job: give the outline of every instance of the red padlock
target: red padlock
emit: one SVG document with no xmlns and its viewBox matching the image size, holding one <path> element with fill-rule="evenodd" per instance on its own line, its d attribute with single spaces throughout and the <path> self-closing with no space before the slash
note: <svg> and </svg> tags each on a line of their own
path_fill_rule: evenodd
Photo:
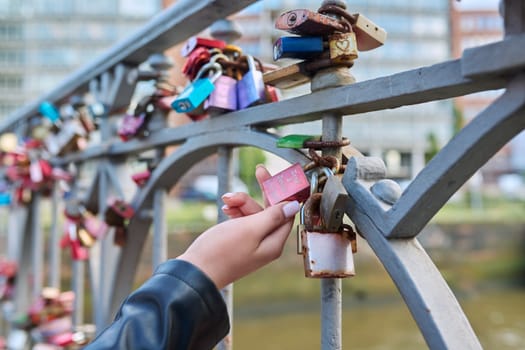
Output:
<svg viewBox="0 0 525 350">
<path fill-rule="evenodd" d="M 89 252 L 87 248 L 82 245 L 77 236 L 77 230 L 78 228 L 76 223 L 72 221 L 68 221 L 70 222 L 66 222 L 66 231 L 60 242 L 60 247 L 65 249 L 68 245 L 71 250 L 72 260 L 87 260 L 89 257 Z"/>
<path fill-rule="evenodd" d="M 303 203 L 310 195 L 310 184 L 300 164 L 297 163 L 280 172 L 263 182 L 262 186 L 263 194 L 271 206 L 283 201 L 291 201 L 296 200 Z"/>
<path fill-rule="evenodd" d="M 198 37 L 190 37 L 186 42 L 181 50 L 181 55 L 186 57 L 192 53 L 195 49 L 200 47 L 205 48 L 216 48 L 221 50 L 226 47 L 226 42 L 221 40 L 213 39 Z"/>
<path fill-rule="evenodd" d="M 147 182 L 151 175 L 151 173 L 149 170 L 145 170 L 134 174 L 132 176 L 132 180 L 140 187 L 144 186 L 146 182 Z"/>
<path fill-rule="evenodd" d="M 130 219 L 134 214 L 134 210 L 132 206 L 124 201 L 124 200 L 116 198 L 110 198 L 108 201 L 108 207 L 121 217 L 126 219 Z"/>
</svg>

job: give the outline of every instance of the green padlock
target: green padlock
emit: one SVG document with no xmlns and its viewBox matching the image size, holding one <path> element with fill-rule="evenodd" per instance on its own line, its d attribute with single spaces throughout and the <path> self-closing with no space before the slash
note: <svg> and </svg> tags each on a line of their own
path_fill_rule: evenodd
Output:
<svg viewBox="0 0 525 350">
<path fill-rule="evenodd" d="M 280 138 L 277 142 L 277 147 L 282 148 L 290 148 L 297 149 L 304 148 L 304 143 L 307 141 L 320 141 L 322 136 L 295 134 L 291 134 Z"/>
</svg>

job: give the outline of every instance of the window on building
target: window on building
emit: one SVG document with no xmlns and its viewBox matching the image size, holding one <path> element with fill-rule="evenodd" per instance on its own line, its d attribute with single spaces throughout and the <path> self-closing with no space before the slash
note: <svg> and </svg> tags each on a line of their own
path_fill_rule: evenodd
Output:
<svg viewBox="0 0 525 350">
<path fill-rule="evenodd" d="M 74 6 L 74 2 L 70 0 L 33 0 L 33 7 L 34 11 L 38 14 L 53 15 L 69 15 L 73 13 Z"/>
<path fill-rule="evenodd" d="M 7 66 L 5 65 L 14 66 L 19 66 L 25 63 L 25 57 L 24 53 L 20 50 L 2 50 L 4 51 L 0 51 L 0 65 Z"/>
<path fill-rule="evenodd" d="M 150 17 L 161 11 L 161 3 L 159 0 L 155 1 L 131 0 L 119 0 L 119 14 L 132 17 Z"/>
<path fill-rule="evenodd" d="M 0 0 L 0 15 L 19 15 L 21 11 L 23 0 Z"/>
<path fill-rule="evenodd" d="M 22 83 L 23 81 L 21 76 L 15 75 L 0 75 L 0 90 L 18 90 L 22 88 Z"/>
<path fill-rule="evenodd" d="M 114 15 L 117 13 L 117 9 L 118 5 L 116 1 L 98 0 L 91 0 L 87 1 L 83 0 L 75 0 L 75 12 L 79 14 L 108 15 Z"/>
<path fill-rule="evenodd" d="M 19 106 L 9 102 L 4 101 L 0 101 L 0 119 L 2 119 L 6 117 L 16 109 L 19 107 Z"/>
<path fill-rule="evenodd" d="M 23 32 L 22 27 L 20 24 L 12 23 L 0 23 L 0 40 L 21 40 L 23 37 Z"/>
</svg>

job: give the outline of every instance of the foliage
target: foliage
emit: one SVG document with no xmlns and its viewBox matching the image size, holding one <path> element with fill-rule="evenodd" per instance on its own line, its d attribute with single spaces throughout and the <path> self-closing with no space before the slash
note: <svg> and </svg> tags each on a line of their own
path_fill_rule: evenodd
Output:
<svg viewBox="0 0 525 350">
<path fill-rule="evenodd" d="M 465 123 L 463 113 L 457 106 L 454 106 L 453 111 L 453 126 L 452 124 L 453 130 L 453 135 L 455 135 L 463 128 Z"/>
<path fill-rule="evenodd" d="M 252 196 L 259 191 L 259 187 L 256 180 L 255 175 L 255 169 L 258 164 L 262 164 L 266 161 L 266 157 L 263 151 L 254 147 L 243 147 L 239 149 L 239 161 L 240 165 L 239 170 L 239 176 L 244 183 L 248 186 L 249 192 Z"/>
<path fill-rule="evenodd" d="M 428 148 L 428 150 L 425 155 L 425 159 L 426 163 L 427 163 L 439 152 L 440 148 L 438 140 L 436 135 L 434 132 L 430 132 L 427 136 Z"/>
</svg>

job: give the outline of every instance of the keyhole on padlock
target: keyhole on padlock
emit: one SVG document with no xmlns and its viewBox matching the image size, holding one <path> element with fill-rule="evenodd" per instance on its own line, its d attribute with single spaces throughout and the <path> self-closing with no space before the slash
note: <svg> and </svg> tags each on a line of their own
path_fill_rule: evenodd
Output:
<svg viewBox="0 0 525 350">
<path fill-rule="evenodd" d="M 293 26 L 297 20 L 297 15 L 296 13 L 292 13 L 288 16 L 287 21 L 288 26 Z"/>
</svg>

